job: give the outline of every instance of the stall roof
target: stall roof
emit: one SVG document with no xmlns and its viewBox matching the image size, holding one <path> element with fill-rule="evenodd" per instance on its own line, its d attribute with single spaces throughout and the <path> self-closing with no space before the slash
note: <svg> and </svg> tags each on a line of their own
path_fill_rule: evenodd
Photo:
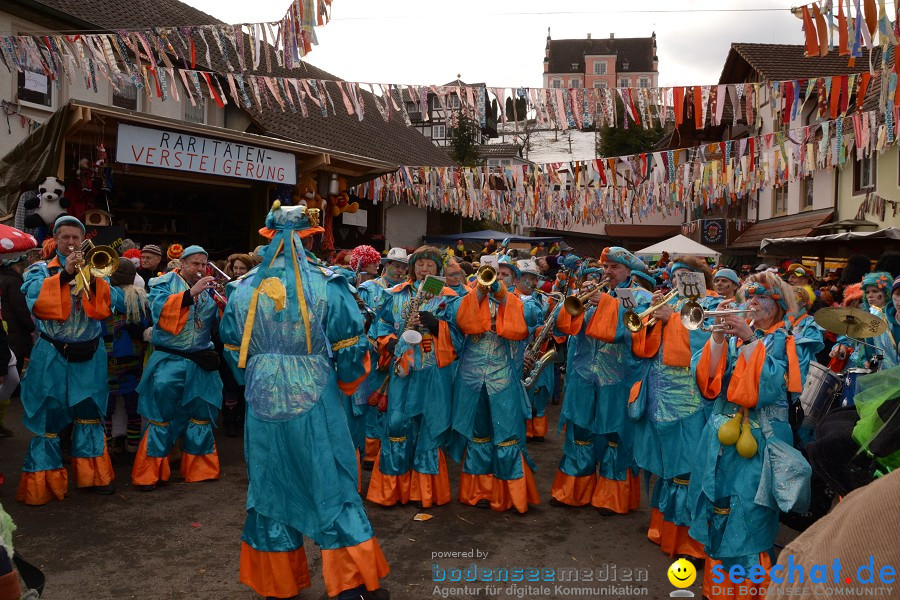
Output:
<svg viewBox="0 0 900 600">
<path fill-rule="evenodd" d="M 633 253 L 638 256 L 651 256 L 660 255 L 664 252 L 668 252 L 672 256 L 679 254 L 706 257 L 718 257 L 720 253 L 684 236 L 680 234 Z"/>
<path fill-rule="evenodd" d="M 880 251 L 881 246 L 885 249 L 896 247 L 896 240 L 900 240 L 900 228 L 891 227 L 871 232 L 849 232 L 808 237 L 767 238 L 762 240 L 760 250 L 761 255 L 778 256 L 815 256 L 840 257 L 869 250 L 874 253 Z M 852 242 L 852 247 L 848 244 Z"/>
<path fill-rule="evenodd" d="M 563 241 L 561 236 L 532 237 L 524 236 L 519 236 L 504 232 L 493 230 L 485 230 L 481 231 L 447 235 L 425 235 L 425 241 L 429 243 L 448 244 L 455 244 L 457 240 L 472 242 L 486 242 L 492 239 L 498 242 L 508 238 L 512 242 L 521 242 L 536 243 L 540 242 L 549 243 Z"/>
<path fill-rule="evenodd" d="M 35 182 L 52 173 L 59 175 L 59 156 L 67 136 L 94 129 L 93 133 L 99 133 L 110 121 L 129 122 L 170 129 L 263 147 L 288 151 L 302 158 L 298 171 L 303 172 L 305 163 L 309 171 L 322 168 L 354 178 L 373 177 L 396 169 L 392 163 L 288 140 L 202 124 L 194 124 L 155 115 L 80 101 L 70 101 L 53 115 L 44 125 L 33 132 L 5 156 L 0 159 L 0 216 L 0 221 L 9 217 L 21 192 L 22 182 Z"/>
</svg>

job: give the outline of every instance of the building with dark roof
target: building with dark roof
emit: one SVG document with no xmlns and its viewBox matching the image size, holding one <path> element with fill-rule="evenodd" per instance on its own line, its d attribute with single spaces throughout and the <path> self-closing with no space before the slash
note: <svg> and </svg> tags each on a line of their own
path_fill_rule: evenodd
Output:
<svg viewBox="0 0 900 600">
<path fill-rule="evenodd" d="M 193 103 L 188 101 L 184 85 L 169 78 L 170 92 L 176 85 L 182 100 L 150 98 L 125 79 L 118 90 L 97 73 L 97 90 L 89 90 L 77 69 L 53 81 L 36 65 L 30 75 L 0 69 L 0 89 L 8 90 L 5 108 L 22 116 L 11 121 L 10 133 L 0 140 L 0 217 L 15 209 L 20 184 L 26 188 L 48 174 L 75 180 L 81 160 L 92 166 L 99 158 L 99 145 L 108 153 L 108 178 L 113 190 L 89 201 L 105 209 L 107 200 L 124 234 L 141 243 L 204 243 L 216 256 L 252 248 L 260 242 L 256 233 L 268 205 L 276 196 L 294 202 L 308 193 L 327 197 L 339 187 L 365 181 L 403 165 L 452 166 L 451 158 L 395 113 L 389 120 L 382 117 L 373 94 L 359 89 L 365 118 L 338 109 L 323 116 L 318 109 L 294 113 L 268 101 L 246 108 L 226 93 L 227 104 L 218 107 L 205 85 Z M 225 24 L 216 18 L 176 0 L 9 0 L 0 7 L 0 30 L 28 34 L 47 32 L 113 32 L 120 29 Z M 290 164 L 292 176 L 283 183 L 234 174 L 208 173 L 197 167 L 189 172 L 167 165 L 133 164 L 116 153 L 126 145 L 122 131 L 182 134 L 224 143 L 262 148 Z M 388 229 L 414 233 L 406 223 L 386 214 L 385 207 L 361 200 L 359 212 L 333 218 L 335 244 L 345 248 L 365 241 L 378 246 L 391 242 L 384 237 Z M 226 59 L 211 38 L 193 34 L 197 55 L 197 69 L 210 71 L 212 80 L 229 90 L 223 74 L 229 72 Z M 272 62 L 272 66 L 258 74 L 322 80 L 332 98 L 342 97 L 336 77 L 305 62 L 290 71 Z M 34 130 L 35 124 L 52 124 L 59 135 Z"/>
<path fill-rule="evenodd" d="M 609 38 L 595 39 L 589 33 L 585 39 L 574 39 L 552 40 L 548 29 L 544 62 L 543 87 L 571 88 L 658 87 L 658 62 L 655 32 L 648 38 L 616 38 L 613 32 Z"/>
<path fill-rule="evenodd" d="M 427 112 L 423 113 L 421 103 L 411 98 L 408 90 L 403 90 L 403 97 L 412 127 L 425 137 L 431 140 L 434 145 L 446 149 L 452 141 L 451 130 L 454 123 L 454 117 L 460 112 L 462 105 L 461 99 L 457 93 L 452 91 L 446 94 L 443 104 L 441 98 L 435 93 L 430 90 L 427 94 Z M 497 111 L 485 93 L 484 111 L 486 116 L 485 125 L 479 128 L 478 144 L 486 144 L 489 139 L 498 137 L 497 126 L 498 117 Z M 443 88 L 470 87 L 477 91 L 482 89 L 486 90 L 486 83 L 476 83 L 470 84 L 458 79 L 443 84 Z"/>
</svg>

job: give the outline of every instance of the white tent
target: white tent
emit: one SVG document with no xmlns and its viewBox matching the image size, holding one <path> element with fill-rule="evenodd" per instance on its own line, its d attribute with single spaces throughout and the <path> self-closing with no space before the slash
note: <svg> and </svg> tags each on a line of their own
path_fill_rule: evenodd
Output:
<svg viewBox="0 0 900 600">
<path fill-rule="evenodd" d="M 669 253 L 670 256 L 681 255 L 691 255 L 703 257 L 712 257 L 718 259 L 719 253 L 707 247 L 680 234 L 643 249 L 635 252 L 636 257 L 661 255 L 664 251 Z"/>
</svg>

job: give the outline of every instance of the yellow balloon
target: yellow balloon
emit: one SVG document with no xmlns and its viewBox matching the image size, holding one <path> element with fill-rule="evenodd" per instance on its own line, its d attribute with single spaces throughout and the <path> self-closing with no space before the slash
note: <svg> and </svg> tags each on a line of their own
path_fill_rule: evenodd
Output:
<svg viewBox="0 0 900 600">
<path fill-rule="evenodd" d="M 684 558 L 680 558 L 671 564 L 667 572 L 668 578 L 671 584 L 677 588 L 686 588 L 692 585 L 696 579 L 696 569 L 692 563 Z"/>
</svg>

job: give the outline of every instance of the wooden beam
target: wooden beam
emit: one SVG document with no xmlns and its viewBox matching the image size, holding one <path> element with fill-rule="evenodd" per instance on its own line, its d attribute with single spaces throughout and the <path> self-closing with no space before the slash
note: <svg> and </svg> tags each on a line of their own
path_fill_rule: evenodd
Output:
<svg viewBox="0 0 900 600">
<path fill-rule="evenodd" d="M 65 167 L 66 145 L 68 138 L 75 134 L 85 125 L 91 121 L 91 111 L 89 107 L 84 107 L 75 105 L 69 116 L 63 136 L 58 159 L 57 178 L 64 182 L 65 178 Z"/>
<path fill-rule="evenodd" d="M 308 160 L 304 161 L 298 161 L 298 180 L 305 175 L 323 167 L 330 165 L 330 155 L 322 153 Z"/>
</svg>

